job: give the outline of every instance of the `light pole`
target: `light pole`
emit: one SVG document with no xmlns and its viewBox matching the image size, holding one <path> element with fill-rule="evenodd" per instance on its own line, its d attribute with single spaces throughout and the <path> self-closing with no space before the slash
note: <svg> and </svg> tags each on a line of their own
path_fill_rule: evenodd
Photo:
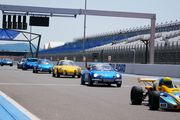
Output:
<svg viewBox="0 0 180 120">
<path fill-rule="evenodd" d="M 83 57 L 85 53 L 85 46 L 86 34 L 86 13 L 84 16 L 84 32 L 83 45 Z M 85 0 L 85 9 L 86 11 L 87 4 L 87 0 Z"/>
<path fill-rule="evenodd" d="M 134 48 L 130 50 L 133 51 L 133 62 L 135 65 L 135 58 L 136 52 L 135 54 L 136 50 Z"/>
</svg>

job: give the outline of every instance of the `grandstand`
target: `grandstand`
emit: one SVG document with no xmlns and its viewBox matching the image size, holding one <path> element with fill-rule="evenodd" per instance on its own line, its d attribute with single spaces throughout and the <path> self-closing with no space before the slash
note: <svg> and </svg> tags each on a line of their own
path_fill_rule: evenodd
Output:
<svg viewBox="0 0 180 120">
<path fill-rule="evenodd" d="M 125 31 L 120 30 L 119 32 L 100 35 L 99 36 L 95 36 L 87 37 L 86 40 L 85 44 L 86 56 L 90 57 L 88 58 L 93 60 L 92 55 L 94 53 L 104 54 L 102 55 L 98 55 L 101 56 L 101 60 L 102 62 L 102 56 L 106 62 L 107 60 L 108 55 L 114 56 L 113 55 L 118 53 L 119 55 L 123 51 L 127 51 L 121 54 L 125 54 L 127 55 L 122 55 L 117 58 L 118 55 L 113 57 L 117 59 L 115 60 L 114 58 L 113 62 L 132 62 L 131 56 L 132 57 L 133 56 L 131 50 L 132 49 L 136 49 L 137 54 L 136 55 L 137 59 L 135 60 L 139 63 L 144 63 L 144 54 L 145 48 L 144 44 L 141 40 L 149 40 L 150 38 L 150 26 L 146 26 L 142 27 L 125 30 Z M 163 62 L 159 62 L 157 61 L 162 61 L 162 59 L 157 57 L 157 51 L 159 49 L 163 49 L 167 48 L 168 45 L 170 49 L 172 46 L 173 48 L 177 47 L 176 51 L 173 51 L 177 54 L 174 56 L 178 57 L 179 53 L 178 48 L 179 50 L 180 40 L 180 22 L 176 20 L 175 22 L 170 21 L 172 22 L 162 24 L 156 25 L 155 44 L 155 62 L 158 63 L 165 63 Z M 46 57 L 55 55 L 59 55 L 60 58 L 62 54 L 63 55 L 65 55 L 71 57 L 76 55 L 76 58 L 83 49 L 83 45 L 82 43 L 83 37 L 72 42 L 66 43 L 64 45 L 54 48 L 46 50 L 44 50 L 40 52 L 40 56 L 46 56 Z M 175 64 L 179 64 L 180 60 L 178 58 L 177 61 L 173 62 L 173 60 L 169 63 Z M 168 51 L 170 52 L 173 50 L 171 49 Z M 82 57 L 82 54 L 81 56 L 78 57 Z M 124 58 L 121 57 L 124 56 Z M 164 62 L 167 63 L 169 62 Z"/>
</svg>

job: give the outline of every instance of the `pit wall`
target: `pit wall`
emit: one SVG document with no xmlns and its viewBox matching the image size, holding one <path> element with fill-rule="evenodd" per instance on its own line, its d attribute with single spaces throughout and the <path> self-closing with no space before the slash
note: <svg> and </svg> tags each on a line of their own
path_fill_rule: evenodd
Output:
<svg viewBox="0 0 180 120">
<path fill-rule="evenodd" d="M 130 64 L 116 63 L 112 63 L 112 66 L 120 72 L 130 74 L 148 75 L 153 76 L 167 76 L 171 77 L 180 78 L 180 65 L 175 65 L 159 64 Z M 85 63 L 83 62 L 77 62 L 78 66 L 79 64 L 84 70 L 85 66 Z"/>
</svg>

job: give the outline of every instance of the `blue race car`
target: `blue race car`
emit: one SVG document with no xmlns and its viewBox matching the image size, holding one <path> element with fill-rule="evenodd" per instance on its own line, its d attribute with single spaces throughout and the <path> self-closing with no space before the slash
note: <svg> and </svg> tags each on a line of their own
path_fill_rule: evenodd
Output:
<svg viewBox="0 0 180 120">
<path fill-rule="evenodd" d="M 0 63 L 2 65 L 0 66 L 8 65 L 13 66 L 13 61 L 11 59 L 7 58 L 3 59 L 2 59 Z"/>
<path fill-rule="evenodd" d="M 51 73 L 52 72 L 53 64 L 49 61 L 51 60 L 43 59 L 39 59 L 37 63 L 34 65 L 33 69 L 33 73 L 38 73 L 38 71 L 43 72 L 47 72 Z"/>
<path fill-rule="evenodd" d="M 37 58 L 27 58 L 25 62 L 24 62 L 22 66 L 22 70 L 33 69 L 34 68 L 34 64 L 35 66 L 38 60 Z"/>
<path fill-rule="evenodd" d="M 88 82 L 88 85 L 91 86 L 92 86 L 94 82 L 99 83 L 104 83 L 109 85 L 110 86 L 111 84 L 115 84 L 118 86 L 116 87 L 121 87 L 122 82 L 122 78 L 121 74 L 114 69 L 110 64 L 106 63 L 93 63 L 88 65 L 90 66 L 88 67 L 86 71 L 85 69 L 82 73 L 81 82 L 82 85 L 85 85 L 85 82 Z"/>
</svg>

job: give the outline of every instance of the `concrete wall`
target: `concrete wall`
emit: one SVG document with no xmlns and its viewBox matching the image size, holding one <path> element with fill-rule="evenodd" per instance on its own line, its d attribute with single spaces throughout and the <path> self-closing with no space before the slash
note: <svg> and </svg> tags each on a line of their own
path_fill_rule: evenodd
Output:
<svg viewBox="0 0 180 120">
<path fill-rule="evenodd" d="M 158 64 L 126 64 L 126 68 L 125 73 L 136 74 L 148 75 L 161 76 L 177 77 L 180 77 L 180 65 L 170 65 L 162 64 L 164 65 Z"/>
<path fill-rule="evenodd" d="M 136 74 L 145 75 L 160 76 L 164 76 L 175 77 L 180 78 L 180 65 L 174 65 L 158 64 L 130 64 L 116 63 L 112 63 L 113 67 L 117 69 L 118 71 L 123 72 L 129 74 Z M 85 66 L 85 63 L 81 62 L 77 62 L 77 64 L 81 66 L 84 70 Z"/>
</svg>

